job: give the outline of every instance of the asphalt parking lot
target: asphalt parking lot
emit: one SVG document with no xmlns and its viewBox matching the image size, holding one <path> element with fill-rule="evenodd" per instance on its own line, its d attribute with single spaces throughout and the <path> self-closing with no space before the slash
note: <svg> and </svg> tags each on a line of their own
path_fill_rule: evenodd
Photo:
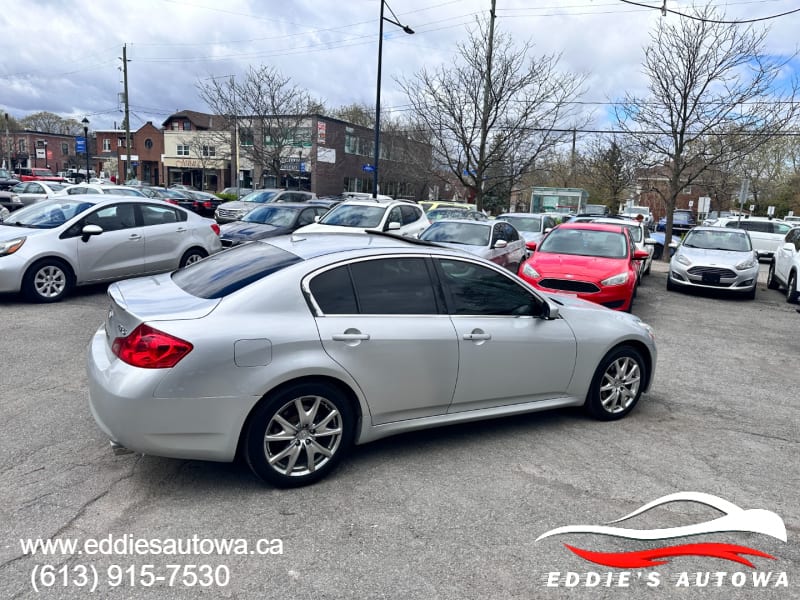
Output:
<svg viewBox="0 0 800 600">
<path fill-rule="evenodd" d="M 761 282 L 755 302 L 716 295 L 666 292 L 664 267 L 659 263 L 641 287 L 632 311 L 655 328 L 660 354 L 654 386 L 628 419 L 600 424 L 571 409 L 402 435 L 359 447 L 332 476 L 312 487 L 278 491 L 256 481 L 244 466 L 127 455 L 114 456 L 88 410 L 84 355 L 87 342 L 106 314 L 104 288 L 83 289 L 58 305 L 32 305 L 10 296 L 0 297 L 0 414 L 3 424 L 0 490 L 3 542 L 0 554 L 0 598 L 197 598 L 418 598 L 422 599 L 587 598 L 800 598 L 800 511 L 798 330 L 800 314 Z M 609 537 L 584 535 L 535 541 L 543 532 L 565 525 L 609 523 L 658 498 L 680 492 L 701 492 L 718 496 L 743 508 L 771 510 L 782 518 L 789 538 L 786 543 L 762 534 L 724 533 L 696 540 L 742 545 L 765 552 L 774 558 L 752 557 L 755 568 L 715 557 L 677 557 L 651 569 L 619 569 L 590 563 L 565 549 L 564 542 L 586 549 L 619 552 L 642 548 Z M 625 522 L 635 528 L 671 527 L 719 517 L 715 510 L 698 504 L 673 503 Z M 19 539 L 52 538 L 118 542 L 111 553 L 24 556 Z M 180 556 L 136 551 L 135 540 L 244 539 L 249 544 L 246 554 L 210 552 L 202 542 Z M 767 587 L 754 589 L 751 579 L 754 573 L 771 573 Z M 253 552 L 258 540 L 270 541 Z"/>
</svg>

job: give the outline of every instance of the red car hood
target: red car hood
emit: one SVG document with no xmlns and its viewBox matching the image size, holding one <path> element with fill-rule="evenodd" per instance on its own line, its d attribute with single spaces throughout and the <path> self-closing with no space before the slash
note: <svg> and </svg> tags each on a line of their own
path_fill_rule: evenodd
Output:
<svg viewBox="0 0 800 600">
<path fill-rule="evenodd" d="M 566 254 L 541 253 L 536 252 L 528 262 L 543 278 L 551 277 L 562 278 L 568 275 L 577 280 L 599 281 L 611 276 L 625 271 L 630 268 L 628 259 L 607 258 Z"/>
</svg>

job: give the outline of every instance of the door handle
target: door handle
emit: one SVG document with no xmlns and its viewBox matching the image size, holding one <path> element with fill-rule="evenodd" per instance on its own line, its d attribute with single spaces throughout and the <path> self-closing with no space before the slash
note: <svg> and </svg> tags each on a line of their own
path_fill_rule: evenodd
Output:
<svg viewBox="0 0 800 600">
<path fill-rule="evenodd" d="M 141 235 L 137 234 L 131 234 L 128 239 L 131 240 L 137 240 L 141 239 Z"/>
<path fill-rule="evenodd" d="M 335 341 L 366 341 L 370 339 L 370 335 L 361 333 L 345 333 L 341 334 L 334 334 L 331 338 Z"/>
<path fill-rule="evenodd" d="M 468 333 L 463 335 L 463 339 L 472 341 L 489 340 L 491 339 L 491 333 Z"/>
<path fill-rule="evenodd" d="M 176 231 L 180 233 L 185 232 L 188 230 L 184 227 L 178 227 Z"/>
</svg>

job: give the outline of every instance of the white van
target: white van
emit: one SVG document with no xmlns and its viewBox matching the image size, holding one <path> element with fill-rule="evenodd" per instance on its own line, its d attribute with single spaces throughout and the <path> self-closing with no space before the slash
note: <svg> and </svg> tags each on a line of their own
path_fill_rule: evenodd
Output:
<svg viewBox="0 0 800 600">
<path fill-rule="evenodd" d="M 794 225 L 779 219 L 774 219 L 766 217 L 742 216 L 744 217 L 729 217 L 718 219 L 712 223 L 712 226 L 746 229 L 750 237 L 753 247 L 757 252 L 760 258 L 772 258 L 777 250 L 783 243 L 785 236 Z"/>
</svg>

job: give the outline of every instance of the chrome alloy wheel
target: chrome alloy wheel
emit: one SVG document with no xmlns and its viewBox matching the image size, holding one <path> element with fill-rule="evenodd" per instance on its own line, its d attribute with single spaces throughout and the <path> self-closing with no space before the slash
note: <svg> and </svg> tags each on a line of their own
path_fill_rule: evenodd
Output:
<svg viewBox="0 0 800 600">
<path fill-rule="evenodd" d="M 304 476 L 314 472 L 329 462 L 339 448 L 342 438 L 342 417 L 335 405 L 324 397 L 311 395 L 294 398 L 274 413 L 267 426 L 264 438 L 264 450 L 268 464 L 281 475 L 293 477 Z"/>
<path fill-rule="evenodd" d="M 67 274 L 59 267 L 53 264 L 49 264 L 36 271 L 33 282 L 36 293 L 43 298 L 49 299 L 57 297 L 63 293 L 67 285 Z"/>
<path fill-rule="evenodd" d="M 203 256 L 202 256 L 198 253 L 193 253 L 188 256 L 185 262 L 185 266 L 187 266 L 195 263 L 198 262 L 204 258 Z"/>
<path fill-rule="evenodd" d="M 622 356 L 610 363 L 603 375 L 599 391 L 601 404 L 608 413 L 615 414 L 625 411 L 634 401 L 637 397 L 641 381 L 641 375 L 639 365 L 633 358 Z"/>
</svg>

